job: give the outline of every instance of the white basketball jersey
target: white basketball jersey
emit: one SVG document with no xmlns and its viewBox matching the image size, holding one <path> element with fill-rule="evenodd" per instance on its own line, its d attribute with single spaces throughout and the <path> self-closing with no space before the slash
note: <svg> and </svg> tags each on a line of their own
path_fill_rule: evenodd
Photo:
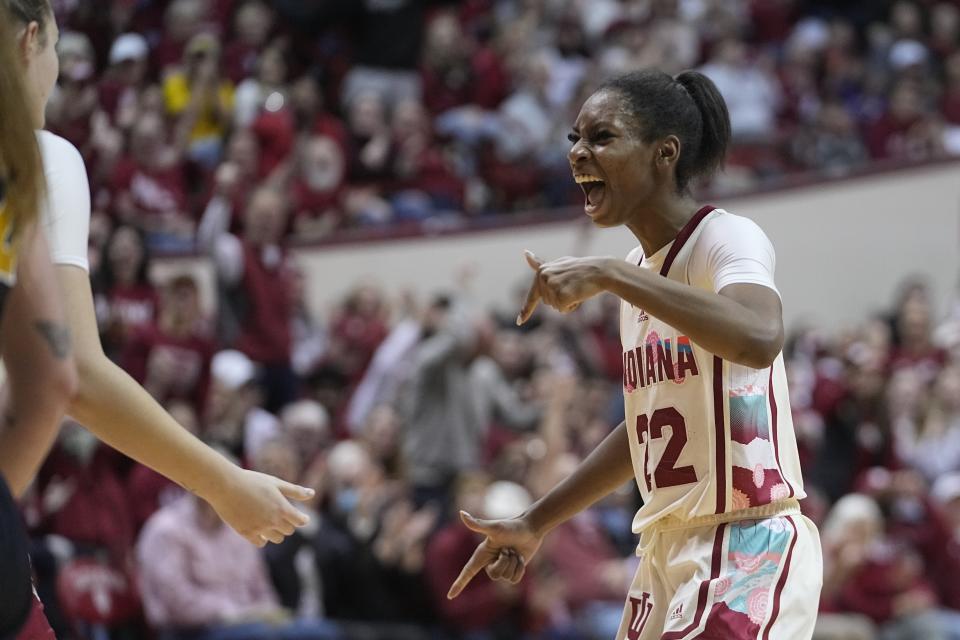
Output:
<svg viewBox="0 0 960 640">
<path fill-rule="evenodd" d="M 789 402 L 782 353 L 767 369 L 754 369 L 722 360 L 667 324 L 626 302 L 620 303 L 624 372 L 623 380 L 627 428 L 635 473 L 644 504 L 634 519 L 634 532 L 638 532 L 654 521 L 668 515 L 683 519 L 737 511 L 786 499 L 805 497 Z M 731 214 L 706 206 L 693 217 L 671 244 L 647 258 L 639 246 L 626 259 L 642 268 L 655 270 L 673 280 L 706 288 L 702 283 L 691 283 L 687 267 L 694 252 L 710 249 L 696 246 L 702 230 L 714 219 Z"/>
</svg>

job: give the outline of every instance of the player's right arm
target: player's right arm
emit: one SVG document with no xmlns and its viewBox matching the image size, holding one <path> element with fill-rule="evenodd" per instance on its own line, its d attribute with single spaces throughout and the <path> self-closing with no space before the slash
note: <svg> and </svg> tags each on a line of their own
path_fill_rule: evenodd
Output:
<svg viewBox="0 0 960 640">
<path fill-rule="evenodd" d="M 522 515 L 512 519 L 496 520 L 479 520 L 462 511 L 461 516 L 465 525 L 472 530 L 485 536 L 485 540 L 479 545 L 448 592 L 448 598 L 455 598 L 480 571 L 485 569 L 491 579 L 518 582 L 522 577 L 526 566 L 539 548 L 545 535 L 554 528 L 617 489 L 634 476 L 626 427 L 623 421 L 607 437 L 579 466 L 576 471 L 557 485 Z"/>
<path fill-rule="evenodd" d="M 59 292 L 43 234 L 34 228 L 24 232 L 17 283 L 9 293 L 0 328 L 0 344 L 8 379 L 6 410 L 3 428 L 0 432 L 0 470 L 14 495 L 19 497 L 26 490 L 55 438 L 67 407 L 77 390 L 78 383 L 69 330 L 66 325 Z"/>
<path fill-rule="evenodd" d="M 83 161 L 76 149 L 66 141 L 51 134 L 40 133 L 48 186 L 47 233 L 68 323 L 74 342 L 74 355 L 79 376 L 79 389 L 67 412 L 107 444 L 158 472 L 209 502 L 225 522 L 254 544 L 261 546 L 268 540 L 278 542 L 309 519 L 288 501 L 312 498 L 313 491 L 270 476 L 243 469 L 233 464 L 183 428 L 132 378 L 105 355 L 100 341 L 86 258 L 90 211 L 89 192 Z"/>
<path fill-rule="evenodd" d="M 68 265 L 57 265 L 56 270 L 64 295 L 75 346 L 75 354 L 80 380 L 79 391 L 68 412 L 99 438 L 114 448 L 146 465 L 208 501 L 228 524 L 253 543 L 262 546 L 266 540 L 279 542 L 309 519 L 286 500 L 306 500 L 313 496 L 312 491 L 270 476 L 239 468 L 184 429 L 135 381 L 105 355 L 99 338 L 89 277 L 83 269 Z"/>
</svg>

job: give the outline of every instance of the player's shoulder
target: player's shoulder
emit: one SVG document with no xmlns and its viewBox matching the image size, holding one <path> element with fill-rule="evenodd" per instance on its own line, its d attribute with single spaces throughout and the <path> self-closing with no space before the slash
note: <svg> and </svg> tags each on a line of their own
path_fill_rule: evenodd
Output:
<svg viewBox="0 0 960 640">
<path fill-rule="evenodd" d="M 751 218 L 731 213 L 723 209 L 715 209 L 716 215 L 710 217 L 705 223 L 701 235 L 701 243 L 708 244 L 732 240 L 756 240 L 769 242 L 769 240 L 761 227 Z"/>
<path fill-rule="evenodd" d="M 83 165 L 82 156 L 74 144 L 64 138 L 46 130 L 40 130 L 36 133 L 45 169 L 49 172 L 51 168 L 55 168 L 62 164 L 72 166 Z"/>
</svg>

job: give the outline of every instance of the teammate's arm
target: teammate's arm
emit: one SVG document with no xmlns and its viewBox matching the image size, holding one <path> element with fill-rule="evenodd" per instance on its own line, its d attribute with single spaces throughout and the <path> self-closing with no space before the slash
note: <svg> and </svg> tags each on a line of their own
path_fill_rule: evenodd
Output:
<svg viewBox="0 0 960 640">
<path fill-rule="evenodd" d="M 139 385 L 104 354 L 99 337 L 88 274 L 81 268 L 61 264 L 55 268 L 65 299 L 69 320 L 75 343 L 75 355 L 80 378 L 79 391 L 68 412 L 104 442 L 153 469 L 211 503 L 224 521 L 253 543 L 262 546 L 266 540 L 277 542 L 307 521 L 307 517 L 291 505 L 286 499 L 305 500 L 312 496 L 312 491 L 267 475 L 241 469 L 228 461 L 183 428 Z"/>
<path fill-rule="evenodd" d="M 564 258 L 544 263 L 529 254 L 527 259 L 536 274 L 517 322 L 526 322 L 540 300 L 561 311 L 573 310 L 581 302 L 603 291 L 608 291 L 682 332 L 705 349 L 729 361 L 755 368 L 768 367 L 781 351 L 784 339 L 781 300 L 775 290 L 761 284 L 737 283 L 724 286 L 718 293 L 677 282 L 619 259 L 602 257 Z"/>
<path fill-rule="evenodd" d="M 49 257 L 49 250 L 43 234 L 34 229 L 24 233 L 17 283 L 9 293 L 0 331 L 4 364 L 7 370 L 9 399 L 0 432 L 0 468 L 13 494 L 18 497 L 26 490 L 55 438 L 62 419 L 78 385 L 70 334 L 65 322 L 58 286 Z"/>
<path fill-rule="evenodd" d="M 479 545 L 449 590 L 448 597 L 455 598 L 481 570 L 485 569 L 491 579 L 505 580 L 515 583 L 522 578 L 526 565 L 539 548 L 543 538 L 548 532 L 618 488 L 633 477 L 627 429 L 623 421 L 579 466 L 576 471 L 557 485 L 519 517 L 505 520 L 478 520 L 465 513 L 461 514 L 464 524 L 472 530 L 486 536 L 485 540 Z"/>
</svg>

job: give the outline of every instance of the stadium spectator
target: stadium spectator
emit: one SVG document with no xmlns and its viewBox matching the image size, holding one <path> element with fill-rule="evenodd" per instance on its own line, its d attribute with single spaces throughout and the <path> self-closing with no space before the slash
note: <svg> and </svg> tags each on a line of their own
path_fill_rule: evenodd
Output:
<svg viewBox="0 0 960 640">
<path fill-rule="evenodd" d="M 146 233 L 148 245 L 165 248 L 190 246 L 195 230 L 196 222 L 188 208 L 186 179 L 181 154 L 169 141 L 166 125 L 159 114 L 141 114 L 131 132 L 129 155 L 120 158 L 114 169 L 111 180 L 113 213 L 118 219 Z"/>
<path fill-rule="evenodd" d="M 153 25 L 160 39 L 155 45 L 153 59 L 154 71 L 163 74 L 180 63 L 189 40 L 209 25 L 208 20 L 210 16 L 208 3 L 203 0 L 174 0 L 167 5 L 162 17 L 162 24 Z M 154 23 L 155 17 L 148 15 L 145 19 Z"/>
<path fill-rule="evenodd" d="M 172 279 L 163 289 L 158 322 L 142 328 L 130 338 L 122 358 L 124 369 L 155 398 L 163 403 L 176 399 L 188 401 L 199 415 L 203 413 L 209 384 L 209 368 L 215 347 L 210 328 L 201 314 L 197 282 L 190 276 L 179 276 Z"/>
<path fill-rule="evenodd" d="M 271 6 L 260 0 L 244 0 L 235 10 L 233 20 L 233 37 L 224 49 L 223 62 L 225 74 L 233 84 L 239 86 L 244 79 L 253 76 L 257 70 L 261 54 L 274 28 L 275 21 Z"/>
<path fill-rule="evenodd" d="M 150 50 L 146 39 L 138 33 L 127 33 L 121 35 L 114 41 L 109 54 L 109 67 L 104 73 L 98 87 L 100 105 L 112 124 L 125 132 L 129 131 L 135 122 L 146 81 L 148 72 L 147 59 Z"/>
<path fill-rule="evenodd" d="M 831 173 L 840 174 L 864 167 L 868 159 L 868 153 L 855 127 L 855 123 L 843 106 L 837 103 L 824 103 L 817 114 L 815 121 L 793 141 L 793 155 L 799 163 L 808 168 L 818 168 Z"/>
<path fill-rule="evenodd" d="M 271 46 L 260 53 L 257 59 L 255 73 L 244 79 L 237 85 L 234 100 L 233 121 L 234 127 L 243 128 L 251 126 L 259 112 L 265 108 L 272 111 L 278 110 L 284 103 L 287 98 L 285 94 L 287 67 L 283 50 L 278 46 Z"/>
<path fill-rule="evenodd" d="M 159 311 L 159 296 L 149 278 L 150 258 L 142 232 L 129 225 L 120 225 L 113 230 L 106 241 L 98 286 L 99 292 L 96 299 L 97 315 L 105 351 L 112 357 L 119 357 L 135 333 L 153 325 Z"/>
<path fill-rule="evenodd" d="M 281 416 L 281 422 L 284 434 L 293 444 L 299 459 L 299 465 L 306 469 L 313 463 L 322 450 L 329 446 L 332 440 L 329 416 L 325 408 L 316 401 L 308 400 L 301 400 L 284 407 Z"/>
<path fill-rule="evenodd" d="M 294 233 L 299 240 L 317 240 L 329 234 L 344 223 L 347 185 L 346 176 L 346 164 L 342 148 L 334 138 L 327 136 L 315 135 L 305 140 L 299 150 L 296 163 L 297 167 L 291 183 L 291 199 Z"/>
<path fill-rule="evenodd" d="M 471 555 L 478 542 L 477 535 L 456 521 L 452 521 L 435 534 L 428 547 L 425 571 L 433 603 L 447 627 L 475 638 L 492 638 L 501 633 L 505 637 L 516 637 L 532 627 L 529 598 L 530 581 L 516 585 L 495 581 L 476 581 L 467 586 L 458 599 L 448 600 L 446 593 L 459 572 L 459 568 Z M 460 510 L 481 514 L 486 519 L 502 514 L 509 517 L 521 513 L 530 503 L 529 494 L 521 487 L 511 484 L 508 491 L 495 492 L 487 479 L 477 475 L 464 475 L 457 486 L 456 507 Z"/>
<path fill-rule="evenodd" d="M 744 140 L 756 140 L 767 138 L 776 133 L 776 116 L 780 107 L 781 95 L 779 85 L 768 69 L 768 60 L 751 60 L 745 43 L 735 38 L 730 38 L 716 44 L 714 55 L 701 69 L 717 86 L 728 105 L 732 130 L 735 137 Z"/>
<path fill-rule="evenodd" d="M 254 430 L 250 425 L 257 422 L 266 423 L 271 427 L 275 424 L 270 419 L 270 415 L 259 406 L 262 402 L 262 395 L 257 379 L 258 373 L 256 365 L 244 354 L 235 350 L 223 350 L 214 355 L 211 361 L 211 383 L 204 420 L 204 435 L 239 458 L 243 458 L 247 432 Z M 275 435 L 275 429 L 268 428 L 267 437 Z"/>
<path fill-rule="evenodd" d="M 63 33 L 57 45 L 60 68 L 59 80 L 47 106 L 47 123 L 49 128 L 70 141 L 88 158 L 92 157 L 90 141 L 94 113 L 99 107 L 99 98 L 96 85 L 94 49 L 89 39 L 84 34 L 72 32 Z"/>
<path fill-rule="evenodd" d="M 187 150 L 190 158 L 208 168 L 213 168 L 220 159 L 224 137 L 234 109 L 235 92 L 231 82 L 221 77 L 220 70 L 221 49 L 218 41 L 212 34 L 200 33 L 191 38 L 185 49 L 181 68 L 168 74 L 162 83 L 167 114 L 177 119 L 176 131 L 178 139 Z"/>
<path fill-rule="evenodd" d="M 296 396 L 298 382 L 291 366 L 291 334 L 293 307 L 293 266 L 285 248 L 284 237 L 288 214 L 286 201 L 278 191 L 268 186 L 262 186 L 252 193 L 246 206 L 242 237 L 228 233 L 231 214 L 230 203 L 221 198 L 208 205 L 201 223 L 200 246 L 211 253 L 215 264 L 221 296 L 219 324 L 222 342 L 240 349 L 262 368 L 261 380 L 268 409 L 277 410 Z"/>
<path fill-rule="evenodd" d="M 289 612 L 280 607 L 270 582 L 265 564 L 258 551 L 222 522 L 214 511 L 203 501 L 188 495 L 155 513 L 145 526 L 137 545 L 144 608 L 148 621 L 171 638 L 200 639 L 208 638 L 239 639 L 251 638 L 325 640 L 339 637 L 336 630 L 322 621 L 291 618 Z"/>
</svg>

